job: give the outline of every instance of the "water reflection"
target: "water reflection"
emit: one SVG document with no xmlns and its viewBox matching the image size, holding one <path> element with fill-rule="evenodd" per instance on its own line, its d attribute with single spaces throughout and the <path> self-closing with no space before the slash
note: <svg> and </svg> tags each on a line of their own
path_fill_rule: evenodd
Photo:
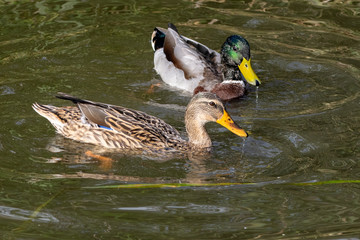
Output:
<svg viewBox="0 0 360 240">
<path fill-rule="evenodd" d="M 60 163 L 71 164 L 73 169 L 76 167 L 79 171 L 88 169 L 86 167 L 87 164 L 95 164 L 100 170 L 105 171 L 105 175 L 97 174 L 84 174 L 80 172 L 73 174 L 58 174 L 54 175 L 54 178 L 82 178 L 105 179 L 109 179 L 127 182 L 145 182 L 149 183 L 154 182 L 168 183 L 179 182 L 188 182 L 199 183 L 207 181 L 206 171 L 204 162 L 211 157 L 211 152 L 191 152 L 187 153 L 177 152 L 168 152 L 170 151 L 156 153 L 152 152 L 145 152 L 142 150 L 117 150 L 107 149 L 89 144 L 79 143 L 69 139 L 67 139 L 60 135 L 58 135 L 51 140 L 46 149 L 55 155 L 45 161 L 48 163 Z M 166 177 L 164 179 L 160 178 L 150 178 L 138 176 L 131 176 L 113 175 L 109 176 L 108 173 L 114 172 L 114 165 L 118 160 L 126 158 L 139 158 L 143 161 L 154 161 L 158 163 L 175 160 L 182 162 L 187 159 L 187 163 L 183 169 L 187 168 L 187 173 L 185 178 L 179 179 L 178 178 L 171 180 Z M 43 178 L 39 174 L 38 178 Z"/>
<path fill-rule="evenodd" d="M 355 1 L 259 1 L 130 1 L 80 1 L 6 1 L 0 5 L 2 32 L 0 43 L 0 108 L 1 196 L 0 218 L 3 219 L 0 235 L 13 239 L 61 238 L 188 239 L 316 239 L 359 239 L 359 188 L 357 183 L 327 184 L 312 186 L 286 185 L 295 182 L 316 182 L 340 179 L 360 179 L 359 163 L 360 151 L 359 126 L 360 63 L 359 4 Z M 229 34 L 241 34 L 249 40 L 256 69 L 263 84 L 239 101 L 228 103 L 227 108 L 234 119 L 252 132 L 245 142 L 213 125 L 207 126 L 215 147 L 209 156 L 169 156 L 163 159 L 138 153 L 134 155 L 123 153 L 104 152 L 89 145 L 76 143 L 55 134 L 53 128 L 33 112 L 28 103 L 53 101 L 53 94 L 62 91 L 140 110 L 160 117 L 184 133 L 183 112 L 190 96 L 163 85 L 146 94 L 150 84 L 162 83 L 153 70 L 153 54 L 148 40 L 154 26 L 163 25 L 170 21 L 182 28 L 184 34 L 217 50 Z M 222 183 L 256 182 L 255 186 L 147 189 L 90 189 L 86 187 L 131 183 L 164 183 L 169 182 Z M 29 222 L 21 233 L 13 231 L 23 222 Z M 113 161 L 99 161 L 96 155 L 111 158 Z M 35 218 L 30 217 L 39 206 L 43 206 Z M 54 193 L 64 191 L 49 202 Z"/>
<path fill-rule="evenodd" d="M 26 210 L 22 209 L 5 206 L 0 206 L 0 218 L 7 219 L 22 221 L 26 221 L 30 220 L 36 222 L 47 223 L 51 222 L 55 223 L 59 222 L 59 220 L 51 214 L 43 212 L 40 213 L 35 216 L 33 216 L 33 211 Z"/>
<path fill-rule="evenodd" d="M 190 213 L 212 214 L 225 213 L 231 211 L 231 209 L 226 208 L 228 207 L 223 207 L 211 205 L 203 205 L 191 204 L 189 205 L 182 206 L 176 205 L 164 206 L 158 207 L 160 206 L 152 206 L 130 207 L 122 207 L 116 208 L 116 210 L 123 211 L 146 211 L 162 213 L 175 214 L 183 213 L 184 211 Z"/>
</svg>

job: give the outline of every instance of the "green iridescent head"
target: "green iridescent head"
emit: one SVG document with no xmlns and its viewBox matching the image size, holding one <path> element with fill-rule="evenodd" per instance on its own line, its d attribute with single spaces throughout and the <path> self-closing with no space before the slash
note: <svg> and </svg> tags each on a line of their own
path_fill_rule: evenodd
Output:
<svg viewBox="0 0 360 240">
<path fill-rule="evenodd" d="M 233 35 L 228 37 L 221 48 L 221 52 L 222 62 L 226 67 L 234 69 L 239 69 L 243 78 L 250 84 L 258 86 L 261 83 L 255 73 L 252 69 L 250 62 L 251 58 L 250 53 L 250 46 L 246 39 L 238 35 Z"/>
</svg>

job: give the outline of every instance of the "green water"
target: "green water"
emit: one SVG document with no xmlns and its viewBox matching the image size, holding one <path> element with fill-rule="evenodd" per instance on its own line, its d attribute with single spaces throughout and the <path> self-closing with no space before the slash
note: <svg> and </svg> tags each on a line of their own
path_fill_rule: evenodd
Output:
<svg viewBox="0 0 360 240">
<path fill-rule="evenodd" d="M 13 1 L 0 1 L 0 160 L 0 234 L 3 239 L 360 239 L 360 185 L 356 183 L 332 183 L 317 185 L 293 185 L 297 183 L 342 180 L 360 180 L 360 70 L 360 3 L 355 1 L 104 1 Z M 153 69 L 153 53 L 150 43 L 150 37 L 154 26 L 164 27 L 172 21 L 182 34 L 218 50 L 228 35 L 241 34 L 250 42 L 252 54 L 252 66 L 263 83 L 257 91 L 254 87 L 245 98 L 227 104 L 228 111 L 239 124 L 251 134 L 245 141 L 216 124 L 209 124 L 207 128 L 214 145 L 211 155 L 201 158 L 189 156 L 161 158 L 112 152 L 102 154 L 114 160 L 110 163 L 99 161 L 84 154 L 94 147 L 65 139 L 56 134 L 50 123 L 32 110 L 30 105 L 35 101 L 46 104 L 63 105 L 68 103 L 53 97 L 56 92 L 60 91 L 88 99 L 134 108 L 158 116 L 185 134 L 183 118 L 185 108 L 191 96 L 163 84 Z M 213 183 L 209 186 L 158 187 L 121 189 L 89 188 L 132 183 L 180 183 Z M 146 93 L 150 86 L 159 83 L 152 93 Z M 256 183 L 231 186 L 227 183 Z"/>
</svg>

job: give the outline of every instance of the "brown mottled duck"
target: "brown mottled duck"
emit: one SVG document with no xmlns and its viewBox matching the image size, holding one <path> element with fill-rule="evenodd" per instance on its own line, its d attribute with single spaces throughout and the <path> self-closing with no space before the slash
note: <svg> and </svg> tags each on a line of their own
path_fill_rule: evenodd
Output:
<svg viewBox="0 0 360 240">
<path fill-rule="evenodd" d="M 180 150 L 199 149 L 211 147 L 211 140 L 205 128 L 206 122 L 216 122 L 228 129 L 232 132 L 242 137 L 248 137 L 247 133 L 236 124 L 227 113 L 222 102 L 214 93 L 202 92 L 193 97 L 187 107 L 185 115 L 185 124 L 188 135 L 188 141 L 182 138 L 176 129 L 160 119 L 140 111 L 130 109 L 123 107 L 80 99 L 60 92 L 57 97 L 61 99 L 69 100 L 77 105 L 71 106 L 57 107 L 49 105 L 41 105 L 37 103 L 33 103 L 33 109 L 42 116 L 49 120 L 52 125 L 56 128 L 57 132 L 68 138 L 82 142 L 98 145 L 108 148 L 127 149 L 144 149 L 165 150 L 169 149 Z"/>
</svg>

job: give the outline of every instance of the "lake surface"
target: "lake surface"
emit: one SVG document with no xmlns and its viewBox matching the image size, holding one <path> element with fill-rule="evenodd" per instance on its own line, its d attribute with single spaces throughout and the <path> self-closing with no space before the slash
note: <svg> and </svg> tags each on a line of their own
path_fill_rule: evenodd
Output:
<svg viewBox="0 0 360 240">
<path fill-rule="evenodd" d="M 360 1 L 224 1 L 8 1 L 0 1 L 1 22 L 0 41 L 0 157 L 0 235 L 5 239 L 360 239 L 360 43 Z M 253 68 L 263 83 L 258 89 L 254 88 L 243 98 L 227 104 L 228 113 L 251 135 L 245 140 L 216 124 L 208 124 L 207 129 L 213 141 L 213 152 L 206 157 L 180 156 L 157 157 L 110 152 L 101 153 L 114 161 L 101 161 L 85 154 L 94 147 L 67 139 L 56 134 L 51 124 L 32 110 L 31 103 L 36 102 L 45 104 L 62 105 L 70 104 L 53 96 L 60 91 L 88 99 L 137 109 L 162 118 L 185 135 L 183 117 L 190 95 L 165 85 L 153 69 L 153 52 L 149 41 L 154 26 L 166 27 L 168 22 L 174 23 L 182 34 L 218 50 L 228 35 L 240 34 L 250 42 Z M 165 183 L 189 183 L 193 185 L 158 186 Z M 161 83 L 151 92 L 147 92 L 151 85 Z M 106 188 L 118 184 L 129 188 Z M 129 185 L 137 183 L 146 187 Z"/>
</svg>

